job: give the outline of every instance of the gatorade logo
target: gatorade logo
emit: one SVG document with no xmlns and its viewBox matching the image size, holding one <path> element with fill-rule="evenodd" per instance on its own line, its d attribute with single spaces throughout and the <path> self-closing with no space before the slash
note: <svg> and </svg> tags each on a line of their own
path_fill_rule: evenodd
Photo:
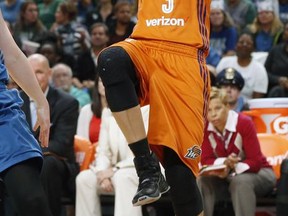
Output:
<svg viewBox="0 0 288 216">
<path fill-rule="evenodd" d="M 265 124 L 266 128 L 266 132 L 268 133 L 272 133 L 270 126 L 272 122 L 272 128 L 276 133 L 281 134 L 287 134 L 288 132 L 288 116 L 284 116 L 278 117 L 281 115 L 279 114 L 266 114 L 261 116 Z"/>
<path fill-rule="evenodd" d="M 276 133 L 283 134 L 284 134 L 288 133 L 288 116 L 284 117 L 280 117 L 276 119 L 273 123 L 273 127 Z"/>
</svg>

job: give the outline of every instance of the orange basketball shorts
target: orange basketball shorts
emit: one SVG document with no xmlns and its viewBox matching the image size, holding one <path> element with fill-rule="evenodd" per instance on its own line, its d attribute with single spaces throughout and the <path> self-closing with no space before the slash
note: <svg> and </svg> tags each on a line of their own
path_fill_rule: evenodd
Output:
<svg viewBox="0 0 288 216">
<path fill-rule="evenodd" d="M 148 133 L 148 140 L 152 149 L 156 154 L 161 162 L 163 162 L 163 146 L 167 146 L 175 151 L 181 159 L 191 170 L 197 177 L 198 171 L 198 164 L 200 160 L 201 148 L 203 137 L 204 124 L 208 102 L 210 85 L 209 73 L 205 63 L 204 57 L 198 53 L 198 49 L 184 45 L 166 42 L 128 39 L 113 45 L 123 47 L 131 58 L 133 62 L 140 81 L 140 92 L 139 97 L 140 105 L 150 104 L 150 111 Z"/>
</svg>

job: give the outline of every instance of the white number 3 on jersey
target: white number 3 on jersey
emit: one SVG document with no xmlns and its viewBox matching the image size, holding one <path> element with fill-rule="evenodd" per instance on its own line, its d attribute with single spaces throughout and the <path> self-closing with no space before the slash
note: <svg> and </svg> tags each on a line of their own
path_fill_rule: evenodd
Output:
<svg viewBox="0 0 288 216">
<path fill-rule="evenodd" d="M 166 0 L 167 3 L 166 4 L 162 4 L 162 11 L 167 14 L 172 12 L 174 7 L 174 0 Z"/>
</svg>

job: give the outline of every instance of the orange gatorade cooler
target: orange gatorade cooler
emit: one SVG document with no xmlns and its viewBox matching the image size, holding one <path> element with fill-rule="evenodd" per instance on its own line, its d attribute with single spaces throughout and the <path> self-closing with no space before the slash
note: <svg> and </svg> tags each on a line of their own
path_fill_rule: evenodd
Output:
<svg viewBox="0 0 288 216">
<path fill-rule="evenodd" d="M 263 99 L 253 99 L 248 101 L 249 106 L 250 110 L 248 111 L 244 111 L 243 113 L 252 117 L 252 119 L 256 127 L 257 133 L 274 133 L 284 135 L 288 135 L 288 98 L 267 98 Z"/>
</svg>

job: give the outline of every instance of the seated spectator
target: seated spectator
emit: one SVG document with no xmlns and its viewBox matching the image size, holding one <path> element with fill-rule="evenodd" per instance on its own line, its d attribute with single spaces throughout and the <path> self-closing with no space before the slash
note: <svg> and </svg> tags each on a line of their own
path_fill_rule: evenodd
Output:
<svg viewBox="0 0 288 216">
<path fill-rule="evenodd" d="M 117 124 L 111 112 L 108 108 L 104 108 L 102 116 L 102 120 L 99 140 L 95 160 L 88 170 L 80 172 L 76 179 L 76 216 L 102 216 L 101 211 L 100 194 L 115 194 L 115 199 L 114 216 L 142 216 L 142 211 L 141 206 L 135 207 L 132 205 L 131 201 L 137 189 L 138 179 L 133 162 L 134 155 L 128 146 L 125 138 Z M 147 106 L 142 108 L 143 118 L 146 124 L 146 129 L 148 124 L 149 108 Z"/>
<path fill-rule="evenodd" d="M 37 51 L 37 53 L 39 53 L 43 55 L 48 59 L 50 67 L 52 67 L 56 65 L 58 63 L 63 63 L 69 66 L 74 71 L 76 66 L 76 62 L 73 56 L 69 54 L 65 54 L 62 49 L 62 48 L 57 45 L 57 38 L 56 40 L 52 39 L 48 39 L 43 41 Z"/>
<path fill-rule="evenodd" d="M 267 92 L 268 84 L 268 78 L 266 70 L 264 66 L 256 60 L 252 58 L 252 53 L 254 49 L 254 43 L 252 35 L 248 33 L 243 33 L 239 38 L 236 45 L 236 56 L 231 56 L 222 58 L 217 67 L 216 70 L 217 73 L 221 72 L 224 69 L 228 67 L 234 68 L 236 70 L 241 74 L 245 81 L 245 84 L 241 92 L 241 94 L 245 100 L 255 98 L 260 98 L 264 97 Z"/>
<path fill-rule="evenodd" d="M 288 22 L 285 26 L 283 36 L 283 43 L 277 45 L 271 49 L 266 60 L 265 65 L 268 74 L 269 82 L 269 92 L 268 97 L 288 97 L 288 74 L 287 70 L 288 66 Z"/>
<path fill-rule="evenodd" d="M 76 73 L 76 77 L 74 79 L 74 84 L 80 88 L 85 88 L 89 89 L 93 88 L 95 84 L 94 82 L 96 74 L 96 68 L 98 56 L 103 49 L 107 47 L 108 39 L 109 41 L 108 31 L 109 31 L 107 26 L 103 23 L 96 23 L 91 26 L 90 36 L 91 40 L 91 48 L 80 55 L 77 61 Z"/>
<path fill-rule="evenodd" d="M 268 5 L 272 5 L 274 14 L 275 14 L 275 16 L 279 17 L 279 0 L 252 0 L 256 6 L 260 3 L 264 2 L 262 1 L 266 1 L 266 2 L 270 4 Z"/>
<path fill-rule="evenodd" d="M 51 27 L 50 31 L 55 32 L 58 37 L 58 42 L 61 46 L 65 54 L 69 54 L 74 56 L 75 60 L 77 59 L 80 54 L 90 47 L 89 39 L 89 35 L 85 27 L 81 24 L 75 20 L 77 15 L 77 9 L 73 2 L 67 1 L 63 1 L 65 2 L 60 3 L 56 11 L 55 16 L 55 22 Z"/>
<path fill-rule="evenodd" d="M 95 1 L 91 0 L 77 0 L 75 4 L 77 5 L 77 11 L 78 11 L 76 20 L 80 23 L 84 25 L 85 25 L 86 21 L 86 18 L 87 14 L 95 9 Z"/>
<path fill-rule="evenodd" d="M 288 1 L 286 0 L 279 0 L 279 17 L 282 23 L 286 24 L 288 21 Z"/>
<path fill-rule="evenodd" d="M 49 30 L 54 22 L 55 22 L 55 15 L 57 8 L 60 3 L 64 1 L 65 0 L 44 0 L 40 3 L 38 4 L 39 12 L 39 17 L 42 23 L 45 25 L 46 29 L 48 29 Z"/>
<path fill-rule="evenodd" d="M 77 131 L 76 134 L 87 139 L 92 143 L 94 143 L 98 142 L 100 130 L 101 116 L 103 108 L 108 107 L 105 95 L 105 90 L 103 84 L 101 80 L 97 75 L 94 83 L 95 83 L 92 94 L 92 103 L 88 104 L 81 108 L 80 113 L 78 119 L 77 127 Z"/>
<path fill-rule="evenodd" d="M 215 203 L 231 198 L 235 214 L 235 216 L 254 216 L 256 209 L 256 196 L 266 195 L 274 189 L 276 182 L 276 177 L 272 168 L 268 163 L 261 151 L 259 142 L 254 125 L 251 119 L 234 111 L 229 109 L 226 92 L 213 87 L 210 94 L 210 103 L 208 107 L 208 122 L 205 128 L 204 140 L 202 146 L 202 153 L 201 162 L 202 166 L 209 165 L 223 164 L 227 166 L 222 173 L 215 172 L 210 175 L 198 177 L 198 184 L 203 197 L 204 211 L 205 216 L 213 216 L 214 207 Z"/>
<path fill-rule="evenodd" d="M 138 7 L 138 1 L 134 0 L 127 0 L 130 2 L 132 10 L 131 15 L 132 13 L 131 17 L 131 21 L 135 23 L 137 23 L 138 19 L 137 17 Z"/>
<path fill-rule="evenodd" d="M 20 9 L 22 4 L 24 1 L 25 0 L 5 0 L 0 2 L 0 7 L 4 20 L 6 21 L 13 26 L 15 24 L 20 13 Z"/>
<path fill-rule="evenodd" d="M 240 73 L 233 68 L 226 68 L 221 72 L 217 75 L 216 80 L 217 85 L 220 89 L 224 89 L 226 92 L 227 96 L 227 100 L 229 108 L 229 109 L 233 110 L 237 112 L 240 112 L 247 108 L 247 104 L 244 102 L 244 98 L 240 95 L 245 83 L 244 79 L 243 78 Z"/>
<path fill-rule="evenodd" d="M 79 166 L 75 163 L 74 146 L 74 136 L 76 133 L 79 105 L 78 101 L 68 94 L 49 85 L 49 81 L 51 78 L 51 70 L 48 61 L 45 56 L 38 54 L 32 54 L 28 59 L 41 88 L 47 99 L 50 106 L 50 119 L 51 123 L 49 141 L 49 146 L 42 149 L 44 156 L 43 165 L 41 173 L 41 181 L 48 199 L 49 205 L 53 216 L 61 216 L 61 199 L 63 191 L 68 191 L 74 198 L 75 188 L 75 178 L 79 171 Z M 24 102 L 22 109 L 26 116 L 27 121 L 32 129 L 36 121 L 35 112 L 35 106 L 28 96 L 22 92 L 21 96 Z M 39 131 L 34 132 L 34 136 L 38 138 L 39 134 Z"/>
<path fill-rule="evenodd" d="M 25 52 L 25 48 L 24 44 L 26 40 L 27 41 L 38 42 L 43 36 L 46 32 L 46 28 L 45 27 L 40 20 L 38 16 L 38 9 L 37 4 L 30 0 L 26 0 L 21 6 L 19 17 L 19 20 L 17 21 L 13 30 L 13 35 L 16 41 L 20 41 L 18 42 L 22 43 L 17 45 Z M 30 53 L 26 53 L 27 55 L 32 54 Z"/>
<path fill-rule="evenodd" d="M 259 1 L 257 4 L 257 16 L 253 23 L 250 25 L 248 25 L 247 29 L 254 35 L 255 41 L 255 50 L 258 51 L 262 51 L 269 52 L 272 47 L 276 44 L 278 44 L 281 40 L 281 35 L 283 31 L 283 25 L 280 20 L 278 16 L 275 14 L 272 1 L 270 0 L 262 0 L 264 1 Z"/>
<path fill-rule="evenodd" d="M 88 13 L 87 13 L 86 17 L 85 24 L 88 29 L 90 29 L 93 24 L 98 23 L 103 23 L 107 25 L 108 26 L 110 26 L 114 16 L 113 9 L 113 5 L 111 0 L 102 0 L 98 1 L 98 6 L 92 11 Z"/>
<path fill-rule="evenodd" d="M 254 20 L 256 16 L 256 12 L 257 13 L 255 5 L 249 0 L 227 0 L 225 9 L 231 16 L 235 25 L 239 31 L 243 30 L 247 25 L 252 23 Z"/>
<path fill-rule="evenodd" d="M 212 0 L 211 5 L 211 10 L 210 19 L 211 25 L 210 46 L 212 47 L 216 50 L 219 56 L 227 56 L 234 55 L 235 53 L 235 47 L 237 40 L 237 31 L 235 27 L 232 19 L 228 13 L 224 10 L 224 1 L 222 0 Z"/>
<path fill-rule="evenodd" d="M 61 63 L 57 63 L 52 69 L 52 80 L 55 87 L 61 89 L 66 92 L 68 93 L 76 99 L 78 100 L 80 107 L 80 108 L 91 102 L 91 99 L 89 93 L 81 89 L 79 89 L 72 84 L 73 80 L 73 75 L 72 70 L 68 65 Z"/>
<path fill-rule="evenodd" d="M 108 45 L 110 45 L 120 41 L 124 40 L 130 36 L 135 25 L 135 23 L 131 21 L 132 15 L 132 9 L 131 4 L 127 1 L 120 1 L 115 4 L 114 9 L 115 18 L 111 24 L 110 26 L 110 23 L 108 27 L 109 29 L 109 40 Z"/>
</svg>

